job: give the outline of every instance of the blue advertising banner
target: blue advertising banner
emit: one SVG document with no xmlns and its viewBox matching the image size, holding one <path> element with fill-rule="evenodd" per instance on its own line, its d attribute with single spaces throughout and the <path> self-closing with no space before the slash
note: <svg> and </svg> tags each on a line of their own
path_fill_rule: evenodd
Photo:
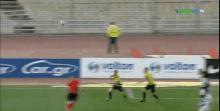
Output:
<svg viewBox="0 0 220 111">
<path fill-rule="evenodd" d="M 80 60 L 78 59 L 17 59 L 1 58 L 0 61 L 0 78 L 69 78 L 70 75 L 74 75 L 77 77 L 79 77 L 79 64 Z"/>
</svg>

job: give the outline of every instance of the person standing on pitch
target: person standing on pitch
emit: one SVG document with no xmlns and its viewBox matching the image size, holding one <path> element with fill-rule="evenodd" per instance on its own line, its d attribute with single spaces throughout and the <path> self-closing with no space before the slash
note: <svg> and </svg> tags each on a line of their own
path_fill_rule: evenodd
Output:
<svg viewBox="0 0 220 111">
<path fill-rule="evenodd" d="M 145 102 L 146 94 L 146 90 L 151 90 L 152 96 L 157 99 L 158 99 L 158 97 L 155 93 L 155 85 L 152 75 L 148 72 L 148 68 L 146 67 L 145 66 L 144 73 L 145 73 L 144 80 L 145 78 L 148 82 L 148 84 L 145 88 L 143 92 L 143 100 L 139 102 Z"/>
<path fill-rule="evenodd" d="M 121 30 L 117 25 L 116 26 L 114 22 L 110 22 L 110 25 L 108 29 L 107 30 L 106 36 L 110 39 L 109 40 L 108 52 L 106 53 L 110 54 L 111 52 L 111 46 L 114 45 L 116 53 L 118 54 L 119 53 L 117 44 L 117 40 L 118 38 L 121 34 Z"/>
<path fill-rule="evenodd" d="M 108 101 L 112 99 L 112 92 L 113 90 L 117 90 L 121 92 L 125 99 L 126 97 L 126 95 L 124 89 L 123 90 L 122 85 L 120 77 L 118 74 L 118 71 L 116 70 L 114 70 L 114 74 L 112 75 L 111 76 L 111 77 L 115 82 L 113 86 L 114 87 L 109 88 L 109 98 L 106 100 Z"/>
<path fill-rule="evenodd" d="M 77 100 L 78 96 L 78 92 L 80 87 L 77 87 L 80 85 L 80 81 L 78 79 L 77 80 L 75 75 L 74 75 L 70 77 L 70 80 L 67 84 L 68 88 L 66 88 L 70 91 L 69 92 L 67 96 L 67 100 L 68 102 L 66 104 L 66 111 L 70 111 L 71 109 L 70 108 L 74 106 L 74 105 Z"/>
<path fill-rule="evenodd" d="M 211 84 L 209 83 L 210 79 L 210 75 L 205 71 L 204 71 L 201 69 L 198 70 L 199 77 L 200 75 L 201 87 L 199 89 L 199 93 L 201 97 L 201 102 L 198 103 L 198 105 L 201 105 L 202 103 L 202 101 L 205 96 L 205 94 L 210 94 L 211 96 Z"/>
</svg>

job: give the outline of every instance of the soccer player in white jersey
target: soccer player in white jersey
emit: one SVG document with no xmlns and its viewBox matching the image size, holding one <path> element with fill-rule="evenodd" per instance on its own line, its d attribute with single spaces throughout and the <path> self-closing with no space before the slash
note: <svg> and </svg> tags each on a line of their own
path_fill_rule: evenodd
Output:
<svg viewBox="0 0 220 111">
<path fill-rule="evenodd" d="M 203 69 L 199 69 L 198 75 L 199 73 L 200 77 L 200 80 L 202 85 L 201 86 L 199 89 L 200 89 L 199 93 L 201 97 L 201 102 L 197 104 L 200 105 L 202 104 L 202 101 L 206 94 L 210 94 L 211 96 L 211 86 L 209 82 L 210 77 L 209 79 L 210 76 L 207 72 L 202 70 Z"/>
</svg>

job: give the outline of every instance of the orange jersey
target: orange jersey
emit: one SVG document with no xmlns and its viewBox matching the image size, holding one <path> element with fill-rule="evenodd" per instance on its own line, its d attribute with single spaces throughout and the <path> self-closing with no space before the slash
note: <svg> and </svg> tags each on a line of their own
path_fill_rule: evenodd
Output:
<svg viewBox="0 0 220 111">
<path fill-rule="evenodd" d="M 68 83 L 69 91 L 71 93 L 77 93 L 77 87 L 80 83 L 80 81 L 76 79 L 72 79 L 74 80 L 70 80 Z"/>
</svg>

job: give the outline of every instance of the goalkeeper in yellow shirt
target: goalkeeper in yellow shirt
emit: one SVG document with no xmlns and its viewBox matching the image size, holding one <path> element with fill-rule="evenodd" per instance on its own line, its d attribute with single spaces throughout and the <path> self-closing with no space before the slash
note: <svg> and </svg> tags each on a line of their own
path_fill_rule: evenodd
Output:
<svg viewBox="0 0 220 111">
<path fill-rule="evenodd" d="M 145 102 L 146 94 L 146 90 L 151 90 L 152 96 L 157 99 L 158 99 L 158 97 L 155 93 L 155 85 L 152 75 L 148 72 L 148 68 L 146 68 L 144 69 L 145 75 L 144 80 L 145 78 L 148 82 L 148 83 L 143 92 L 143 100 L 139 102 Z"/>
<path fill-rule="evenodd" d="M 107 28 L 106 36 L 109 37 L 109 41 L 108 52 L 106 53 L 110 54 L 111 52 L 111 46 L 114 45 L 116 53 L 118 54 L 119 52 L 118 51 L 117 40 L 118 38 L 121 34 L 121 30 L 117 25 L 116 26 L 114 22 L 110 22 L 110 25 L 108 29 Z"/>
</svg>

